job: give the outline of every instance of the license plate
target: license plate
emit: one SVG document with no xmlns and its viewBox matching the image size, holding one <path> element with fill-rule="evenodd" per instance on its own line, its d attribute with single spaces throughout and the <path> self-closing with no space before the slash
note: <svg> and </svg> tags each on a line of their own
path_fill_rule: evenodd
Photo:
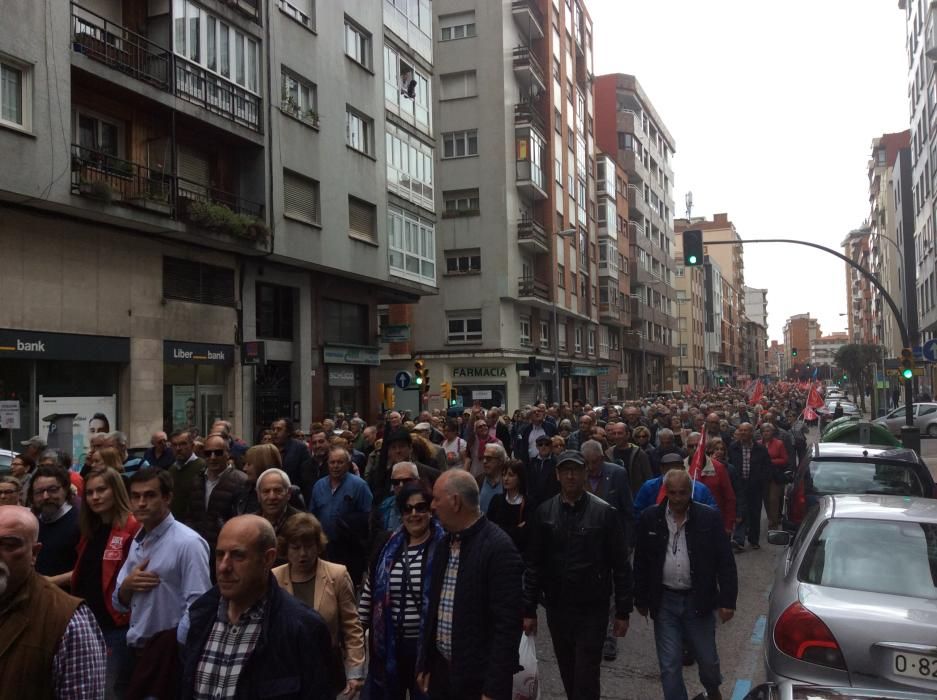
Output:
<svg viewBox="0 0 937 700">
<path fill-rule="evenodd" d="M 895 674 L 902 676 L 914 678 L 928 678 L 937 679 L 937 657 L 904 652 L 896 652 L 893 654 L 892 669 Z"/>
</svg>

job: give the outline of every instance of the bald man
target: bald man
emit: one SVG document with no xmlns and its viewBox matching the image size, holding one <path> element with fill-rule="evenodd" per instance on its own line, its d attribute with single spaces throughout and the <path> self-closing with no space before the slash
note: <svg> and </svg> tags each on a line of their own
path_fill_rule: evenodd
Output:
<svg viewBox="0 0 937 700">
<path fill-rule="evenodd" d="M 288 689 L 290 697 L 322 699 L 335 697 L 334 685 L 340 680 L 331 677 L 330 669 L 332 646 L 330 634 L 320 615 L 281 588 L 270 572 L 277 555 L 277 540 L 272 524 L 258 515 L 242 515 L 230 519 L 220 530 L 215 551 L 217 584 L 193 603 L 179 627 L 179 642 L 184 644 L 182 682 L 179 697 L 183 699 L 213 697 L 218 688 L 235 687 L 233 696 L 256 698 L 269 696 L 275 688 Z"/>
<path fill-rule="evenodd" d="M 27 691 L 29 698 L 99 698 L 105 695 L 106 648 L 102 634 L 92 612 L 80 599 L 70 596 L 35 571 L 36 558 L 42 545 L 38 543 L 38 522 L 29 509 L 16 505 L 0 506 L 0 658 L 0 673 L 5 689 Z"/>
</svg>

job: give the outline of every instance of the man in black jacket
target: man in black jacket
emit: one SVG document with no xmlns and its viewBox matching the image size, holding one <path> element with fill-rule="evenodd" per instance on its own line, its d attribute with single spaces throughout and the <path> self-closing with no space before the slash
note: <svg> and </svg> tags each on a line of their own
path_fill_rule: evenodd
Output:
<svg viewBox="0 0 937 700">
<path fill-rule="evenodd" d="M 268 697 L 323 700 L 336 697 L 336 681 L 330 673 L 331 638 L 327 628 L 319 614 L 281 589 L 270 572 L 276 553 L 276 537 L 271 525 L 259 516 L 245 514 L 227 522 L 219 535 L 216 553 L 216 569 L 218 584 L 194 602 L 179 627 L 178 638 L 183 645 L 181 699 L 213 697 L 217 689 L 233 682 L 236 686 L 235 697 L 241 699 Z"/>
<path fill-rule="evenodd" d="M 750 422 L 740 423 L 736 431 L 737 440 L 730 445 L 728 452 L 728 460 L 738 471 L 738 481 L 746 503 L 745 512 L 737 512 L 735 532 L 734 530 L 732 548 L 738 552 L 744 551 L 746 535 L 753 549 L 759 549 L 761 516 L 765 484 L 771 472 L 771 460 L 766 448 L 761 444 L 754 442 L 754 429 Z"/>
<path fill-rule="evenodd" d="M 514 457 L 523 461 L 526 465 L 534 458 L 538 456 L 536 441 L 541 436 L 553 437 L 557 432 L 556 423 L 544 419 L 545 414 L 542 406 L 534 406 L 529 411 L 527 424 L 519 431 L 517 441 L 513 449 Z"/>
<path fill-rule="evenodd" d="M 698 661 L 700 680 L 705 689 L 708 700 L 721 700 L 721 677 L 715 637 L 715 610 L 723 624 L 734 616 L 738 589 L 737 572 L 733 555 L 718 512 L 691 500 L 692 482 L 685 470 L 670 470 L 664 477 L 666 500 L 646 510 L 639 521 L 634 562 L 636 608 L 643 617 L 649 614 L 654 621 L 655 640 L 665 700 L 686 700 L 687 693 L 683 678 L 683 647 L 686 642 Z"/>
<path fill-rule="evenodd" d="M 608 438 L 611 445 L 605 453 L 609 460 L 622 466 L 627 470 L 629 485 L 632 496 L 636 495 L 644 483 L 653 477 L 648 454 L 638 446 L 632 443 L 632 431 L 630 426 L 623 422 L 610 422 L 606 429 Z"/>
<path fill-rule="evenodd" d="M 287 473 L 293 483 L 302 484 L 304 467 L 310 458 L 309 450 L 303 442 L 292 437 L 294 432 L 294 427 L 291 420 L 285 417 L 275 420 L 271 423 L 272 441 L 281 454 L 282 469 Z M 304 496 L 308 498 L 308 493 L 304 491 Z"/>
<path fill-rule="evenodd" d="M 477 483 L 470 473 L 458 468 L 443 473 L 434 484 L 432 508 L 449 535 L 436 556 L 431 577 L 428 617 L 424 626 L 424 640 L 417 663 L 418 681 L 429 697 L 451 700 L 490 698 L 494 700 L 511 700 L 513 676 L 518 667 L 518 652 L 521 630 L 523 564 L 514 544 L 501 528 L 487 520 L 479 511 Z"/>
<path fill-rule="evenodd" d="M 538 455 L 528 461 L 526 478 L 527 484 L 527 498 L 530 502 L 532 513 L 541 503 L 558 494 L 560 489 L 555 470 L 556 462 L 552 448 L 552 438 L 544 434 L 535 439 Z"/>
<path fill-rule="evenodd" d="M 600 696 L 600 668 L 609 614 L 609 599 L 614 590 L 615 612 L 613 636 L 625 637 L 632 608 L 632 582 L 625 533 L 616 510 L 607 503 L 586 490 L 587 475 L 586 462 L 578 451 L 565 451 L 558 457 L 557 471 L 561 486 L 561 493 L 540 505 L 532 526 L 527 568 L 524 578 L 524 629 L 526 634 L 535 634 L 537 629 L 537 606 L 543 601 L 547 614 L 547 620 L 566 695 L 573 700 L 597 700 Z"/>
</svg>

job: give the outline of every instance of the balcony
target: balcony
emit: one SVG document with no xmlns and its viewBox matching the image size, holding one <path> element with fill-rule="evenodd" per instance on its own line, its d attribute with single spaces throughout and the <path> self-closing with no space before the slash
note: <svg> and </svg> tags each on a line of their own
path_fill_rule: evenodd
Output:
<svg viewBox="0 0 937 700">
<path fill-rule="evenodd" d="M 518 287 L 518 298 L 526 301 L 535 300 L 548 303 L 551 301 L 549 283 L 534 277 L 520 277 Z"/>
<path fill-rule="evenodd" d="M 138 80 L 148 83 L 163 91 L 171 91 L 171 75 L 172 53 L 143 37 L 92 12 L 72 3 L 72 50 Z"/>
<path fill-rule="evenodd" d="M 634 185 L 627 185 L 629 211 L 629 215 L 634 214 L 639 214 L 645 217 L 649 217 L 651 212 L 651 208 L 648 202 L 645 201 L 641 189 Z"/>
<path fill-rule="evenodd" d="M 263 204 L 246 199 L 232 193 L 227 192 L 182 178 L 176 178 L 177 186 L 176 191 L 178 199 L 178 206 L 184 218 L 190 216 L 193 209 L 193 203 L 204 205 L 220 205 L 239 215 L 259 219 L 263 217 L 264 209 Z"/>
<path fill-rule="evenodd" d="M 650 182 L 648 171 L 641 159 L 641 156 L 632 150 L 624 149 L 626 150 L 619 150 L 619 154 L 621 165 L 627 173 L 630 181 L 639 182 Z"/>
<path fill-rule="evenodd" d="M 233 83 L 211 73 L 201 67 L 179 56 L 175 56 L 175 92 L 177 96 L 257 132 L 262 132 L 261 109 L 261 98 L 253 94 Z"/>
<path fill-rule="evenodd" d="M 616 280 L 619 280 L 619 269 L 616 261 L 610 259 L 600 260 L 598 266 L 598 273 L 600 277 L 605 277 Z M 612 255 L 617 255 L 617 251 L 612 250 Z"/>
<path fill-rule="evenodd" d="M 541 223 L 531 218 L 525 217 L 518 222 L 517 229 L 517 233 L 518 243 L 520 247 L 525 248 L 534 253 L 549 253 L 550 249 L 545 229 Z"/>
<path fill-rule="evenodd" d="M 539 95 L 546 91 L 545 75 L 542 67 L 530 48 L 525 46 L 515 47 L 512 53 L 512 60 L 514 73 L 522 88 L 521 94 L 528 94 Z"/>
<path fill-rule="evenodd" d="M 516 160 L 516 184 L 519 191 L 532 200 L 543 200 L 547 199 L 547 193 L 545 189 L 545 176 L 543 170 L 539 164 L 528 160 Z"/>
<path fill-rule="evenodd" d="M 600 322 L 609 322 L 619 326 L 621 319 L 621 315 L 618 307 L 607 303 L 603 304 L 599 303 L 599 318 Z"/>
<path fill-rule="evenodd" d="M 542 132 L 547 132 L 546 121 L 541 110 L 541 102 L 538 100 L 527 100 L 514 105 L 514 120 L 516 128 L 521 128 L 528 127 L 532 125 Z"/>
<path fill-rule="evenodd" d="M 536 0 L 513 0 L 512 5 L 512 14 L 516 25 L 521 35 L 525 37 L 528 42 L 535 40 L 544 38 L 543 25 L 544 27 L 544 19 L 543 14 L 538 5 Z"/>
</svg>

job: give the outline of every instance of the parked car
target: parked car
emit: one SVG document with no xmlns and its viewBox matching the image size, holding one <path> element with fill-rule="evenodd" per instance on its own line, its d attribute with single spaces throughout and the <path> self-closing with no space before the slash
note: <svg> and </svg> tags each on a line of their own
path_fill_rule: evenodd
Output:
<svg viewBox="0 0 937 700">
<path fill-rule="evenodd" d="M 878 494 L 937 498 L 934 480 L 925 461 L 913 449 L 843 443 L 822 442 L 814 444 L 795 472 L 791 483 L 786 490 L 783 512 L 783 529 L 796 532 L 808 511 L 824 496 L 836 494 Z"/>
<path fill-rule="evenodd" d="M 861 417 L 861 411 L 855 404 L 844 400 L 836 399 L 827 399 L 822 407 L 815 409 L 819 419 L 819 426 L 821 433 L 826 424 L 835 419 L 834 417 L 837 404 L 840 405 L 843 411 L 843 416 L 854 416 Z"/>
<path fill-rule="evenodd" d="M 867 445 L 874 445 L 890 447 L 902 447 L 901 441 L 880 424 L 864 421 L 855 416 L 845 416 L 827 423 L 819 442 L 843 442 Z"/>
<path fill-rule="evenodd" d="M 9 473 L 13 458 L 19 453 L 4 449 L 0 449 L 0 475 Z"/>
<path fill-rule="evenodd" d="M 937 694 L 924 694 L 919 691 L 908 692 L 902 691 L 886 691 L 879 689 L 861 688 L 825 687 L 796 682 L 784 682 L 779 684 L 771 683 L 763 683 L 755 687 L 742 700 L 937 700 Z"/>
<path fill-rule="evenodd" d="M 914 425 L 920 430 L 921 434 L 931 437 L 937 437 L 937 403 L 913 403 Z M 906 408 L 902 405 L 874 421 L 874 423 L 882 425 L 895 435 L 900 436 L 902 426 L 906 425 Z"/>
<path fill-rule="evenodd" d="M 937 626 L 937 500 L 871 495 L 825 496 L 807 516 L 797 536 L 784 531 L 771 531 L 767 539 L 773 544 L 790 546 L 780 562 L 769 598 L 764 654 L 767 680 L 776 683 L 794 680 L 824 686 L 860 686 L 888 690 L 937 692 L 937 648 L 934 631 Z"/>
</svg>

